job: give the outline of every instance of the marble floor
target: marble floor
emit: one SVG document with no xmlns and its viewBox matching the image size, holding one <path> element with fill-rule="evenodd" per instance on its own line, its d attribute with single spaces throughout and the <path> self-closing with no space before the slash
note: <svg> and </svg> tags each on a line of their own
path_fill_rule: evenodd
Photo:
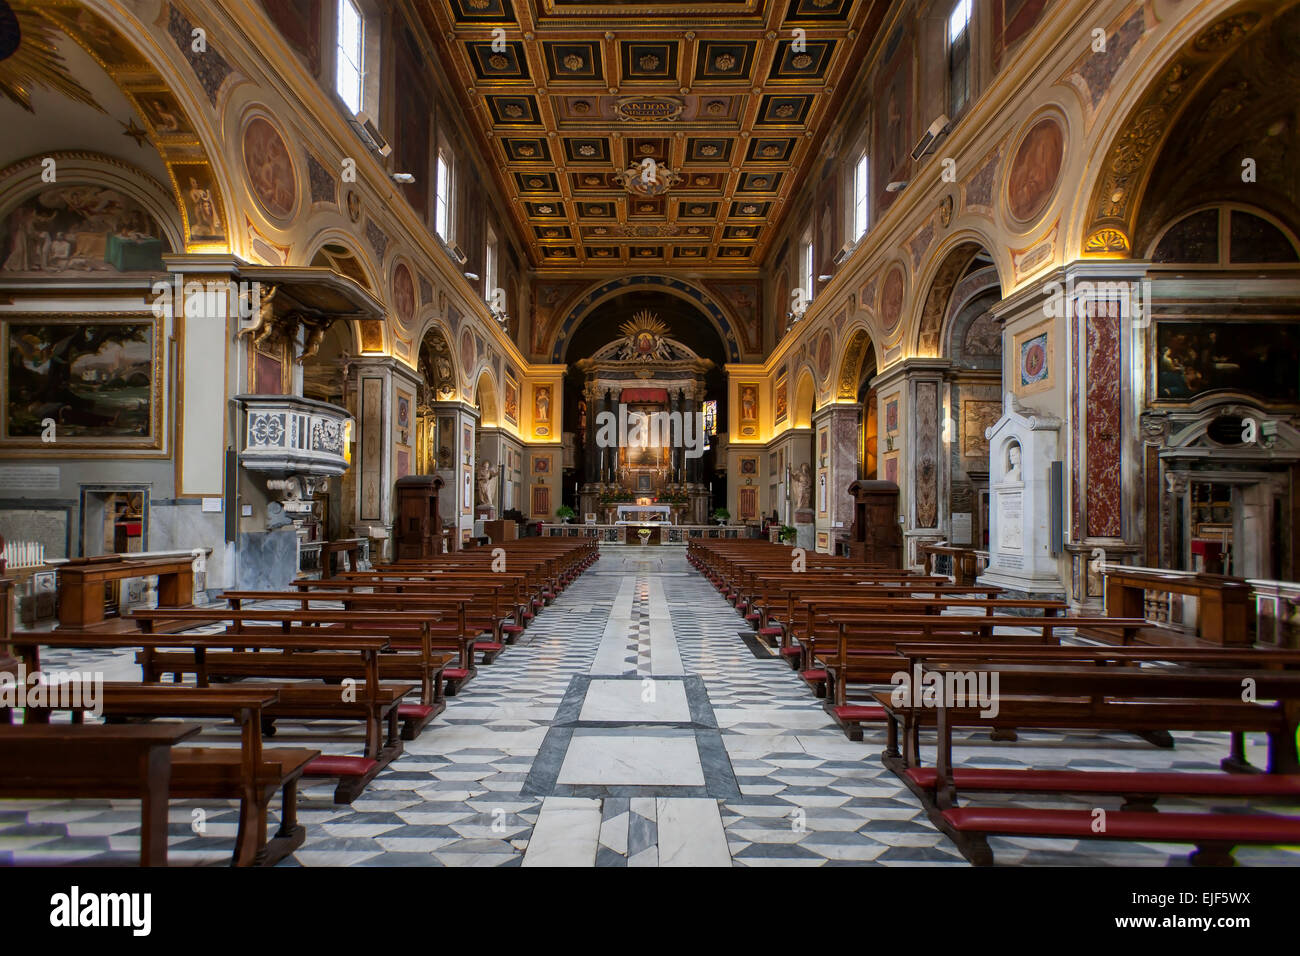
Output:
<svg viewBox="0 0 1300 956">
<path fill-rule="evenodd" d="M 451 701 L 447 709 L 351 806 L 335 806 L 327 781 L 301 790 L 298 816 L 308 827 L 306 843 L 284 865 L 684 866 L 967 865 L 948 840 L 930 825 L 915 798 L 878 761 L 884 734 L 867 731 L 864 742 L 850 743 L 792 671 L 757 642 L 735 612 L 674 548 L 606 546 L 599 561 L 535 619 L 523 636 Z M 0 864 L 131 861 L 138 852 L 138 805 L 128 801 L 0 802 Z M 1025 732 L 1018 743 L 994 743 L 984 734 L 967 734 L 956 752 L 962 765 L 1103 768 L 1214 769 L 1228 747 L 1225 735 L 1177 733 L 1173 752 L 1121 734 Z M 1182 865 L 1190 848 L 1159 845 L 994 838 L 991 842 L 1000 865 Z M 226 865 L 233 845 L 237 811 L 227 802 L 174 801 L 170 810 L 172 864 Z M 281 724 L 272 745 L 303 745 L 341 754 L 361 751 L 360 730 L 320 721 Z M 139 676 L 130 656 L 51 651 L 45 666 L 104 670 L 108 679 Z M 1300 851 L 1242 848 L 1236 854 L 1242 864 L 1300 864 Z M 1118 807 L 1118 801 L 990 797 L 1038 806 Z M 1212 801 L 1168 801 L 1169 809 L 1211 809 Z M 238 745 L 235 736 L 215 725 L 203 737 Z M 1263 740 L 1253 740 L 1250 754 L 1261 759 Z"/>
</svg>

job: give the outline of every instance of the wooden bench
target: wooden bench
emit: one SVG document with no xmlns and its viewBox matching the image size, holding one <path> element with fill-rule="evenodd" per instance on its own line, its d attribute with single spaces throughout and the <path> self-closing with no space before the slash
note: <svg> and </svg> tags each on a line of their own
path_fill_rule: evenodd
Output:
<svg viewBox="0 0 1300 956">
<path fill-rule="evenodd" d="M 1300 715 L 1300 671 L 1005 664 L 927 664 L 927 669 L 943 681 L 949 674 L 998 673 L 1001 708 L 1011 707 L 1021 720 L 1033 718 L 1035 727 L 1081 726 L 1080 703 L 1089 713 L 1081 718 L 1092 728 L 1117 729 L 1144 722 L 1188 729 L 1265 729 L 1270 735 L 1270 770 L 1288 774 L 1273 783 L 1234 780 L 1224 774 L 1146 774 L 1126 782 L 1113 772 L 1098 776 L 1092 771 L 1019 772 L 961 770 L 963 784 L 1018 792 L 1021 783 L 1027 792 L 1117 793 L 1147 798 L 1141 809 L 1106 812 L 1102 829 L 1093 827 L 1097 817 L 1090 811 L 1011 807 L 957 807 L 957 773 L 952 762 L 952 727 L 973 723 L 970 706 L 939 696 L 932 707 L 909 709 L 933 711 L 937 740 L 932 802 L 927 796 L 930 777 L 894 761 L 891 767 L 921 796 L 935 825 L 950 835 L 966 857 L 979 865 L 993 862 L 986 836 L 1001 835 L 1119 839 L 1196 844 L 1193 864 L 1230 864 L 1232 847 L 1242 844 L 1300 843 L 1300 819 L 1265 815 L 1149 813 L 1150 803 L 1162 795 L 1200 794 L 1227 797 L 1291 796 L 1300 789 L 1300 765 L 1296 758 L 1296 730 Z M 1255 680 L 1261 703 L 1242 702 L 1241 691 L 1245 679 Z M 880 694 L 881 705 L 892 706 L 889 695 Z"/>
<path fill-rule="evenodd" d="M 387 636 L 392 654 L 384 654 L 380 661 L 380 678 L 398 680 L 418 680 L 421 687 L 421 705 L 440 713 L 444 706 L 443 693 L 451 696 L 477 673 L 473 660 L 476 639 L 465 632 L 457 622 L 444 620 L 436 611 L 401 612 L 332 610 L 328 609 L 286 610 L 261 607 L 250 609 L 186 612 L 197 620 L 218 615 L 229 624 L 228 634 L 258 633 L 269 629 L 304 638 L 322 634 L 367 636 L 377 634 Z M 146 668 L 146 680 L 155 680 L 171 670 L 165 666 L 170 659 L 148 654 L 141 662 Z M 133 611 L 144 632 L 150 634 L 155 617 L 172 617 L 172 611 Z M 319 679 L 357 677 L 354 672 L 321 674 Z M 251 673 L 245 676 L 274 676 Z M 227 672 L 221 676 L 236 676 Z"/>
<path fill-rule="evenodd" d="M 849 686 L 887 684 L 894 673 L 904 669 L 907 663 L 896 651 L 898 642 L 940 641 L 968 646 L 1007 640 L 1019 645 L 1059 645 L 1059 631 L 1084 627 L 1109 627 L 1129 638 L 1146 625 L 1143 619 L 1049 616 L 1036 617 L 985 615 L 899 615 L 879 614 L 863 615 L 850 613 L 832 617 L 837 629 L 832 641 L 820 641 L 811 633 L 805 641 L 811 666 L 800 675 L 812 688 L 824 683 L 827 710 L 845 730 L 851 740 L 861 740 L 863 722 L 874 722 L 885 718 L 877 708 L 853 703 L 849 697 Z M 997 633 L 998 628 L 1029 632 L 1011 635 Z"/>
<path fill-rule="evenodd" d="M 40 645 L 86 648 L 137 647 L 144 682 L 155 685 L 164 674 L 172 674 L 177 683 L 184 674 L 194 674 L 199 687 L 207 688 L 212 680 L 255 678 L 287 679 L 356 680 L 354 700 L 347 700 L 338 687 L 274 686 L 282 695 L 262 719 L 270 725 L 277 717 L 303 717 L 364 722 L 366 744 L 362 755 L 321 754 L 304 771 L 302 776 L 338 779 L 335 802 L 350 803 L 404 749 L 397 729 L 402 697 L 415 688 L 411 683 L 381 684 L 379 659 L 390 644 L 387 636 L 316 632 L 290 635 L 270 627 L 260 633 L 93 635 L 67 635 L 39 633 L 15 635 L 15 643 L 29 659 L 32 670 L 38 668 Z"/>
<path fill-rule="evenodd" d="M 297 821 L 297 782 L 312 762 L 321 756 L 319 750 L 296 748 L 264 748 L 261 725 L 280 703 L 281 694 L 278 688 L 263 686 L 201 688 L 109 682 L 103 685 L 100 704 L 104 718 L 111 723 L 129 719 L 231 717 L 240 730 L 240 748 L 177 748 L 172 751 L 171 797 L 181 799 L 232 799 L 240 802 L 239 821 L 232 861 L 234 866 L 273 865 L 290 854 L 304 842 L 305 830 Z M 275 836 L 268 840 L 268 811 L 276 793 L 282 793 L 280 824 Z M 81 710 L 73 711 L 74 723 L 80 723 L 84 714 Z"/>
<path fill-rule="evenodd" d="M 172 777 L 172 745 L 196 736 L 202 730 L 198 724 L 147 725 L 129 727 L 56 725 L 0 726 L 0 762 L 6 769 L 0 776 L 0 797 L 38 799 L 100 798 L 141 800 L 141 866 L 166 866 L 167 860 L 168 797 Z"/>
</svg>

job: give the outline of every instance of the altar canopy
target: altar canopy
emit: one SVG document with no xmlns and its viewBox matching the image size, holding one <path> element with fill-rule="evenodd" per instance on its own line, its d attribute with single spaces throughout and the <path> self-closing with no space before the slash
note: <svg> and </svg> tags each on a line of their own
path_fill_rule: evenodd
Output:
<svg viewBox="0 0 1300 956">
<path fill-rule="evenodd" d="M 714 364 L 667 335 L 668 327 L 653 313 L 643 310 L 619 328 L 623 335 L 574 365 L 585 376 L 585 446 L 588 450 L 580 493 L 583 512 L 595 511 L 600 504 L 632 498 L 668 500 L 691 512 L 692 520 L 703 522 L 708 490 L 701 469 L 704 440 L 703 405 L 706 397 L 705 377 Z M 673 507 L 664 503 L 653 510 L 667 523 L 672 517 Z M 629 505 L 619 507 L 619 522 L 626 513 L 645 511 L 645 506 Z"/>
</svg>

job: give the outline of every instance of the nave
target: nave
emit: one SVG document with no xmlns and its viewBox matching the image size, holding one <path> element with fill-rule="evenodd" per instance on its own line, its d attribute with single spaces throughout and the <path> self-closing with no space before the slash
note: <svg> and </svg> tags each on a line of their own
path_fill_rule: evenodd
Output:
<svg viewBox="0 0 1300 956">
<path fill-rule="evenodd" d="M 297 806 L 307 839 L 281 866 L 565 866 L 968 865 L 946 836 L 932 827 L 916 797 L 880 762 L 884 730 L 867 726 L 863 741 L 851 742 L 796 673 L 779 660 L 679 549 L 604 545 L 599 560 L 573 581 L 493 663 L 485 666 L 350 806 L 335 806 L 328 784 L 303 785 Z M 1172 753 L 1128 734 L 1076 731 L 1022 731 L 1018 742 L 992 743 L 984 730 L 956 733 L 958 767 L 1216 771 L 1227 749 L 1227 734 L 1176 732 Z M 134 863 L 139 853 L 139 811 L 134 801 L 7 801 L 0 816 L 0 864 Z M 1100 841 L 990 838 L 999 865 L 1150 866 L 1184 865 L 1187 846 Z M 228 865 L 239 812 L 234 802 L 171 800 L 168 848 L 170 865 Z M 348 754 L 360 747 L 361 730 L 325 721 L 279 722 L 272 744 Z M 103 671 L 108 681 L 140 678 L 132 653 L 47 650 L 46 667 Z M 1241 846 L 1233 854 L 1241 865 L 1296 865 L 1300 852 Z M 1117 798 L 1045 796 L 1031 805 L 1079 809 L 1120 806 Z M 1233 810 L 1224 800 L 1166 798 L 1162 811 Z M 214 722 L 203 729 L 203 741 L 239 742 Z M 1262 767 L 1265 747 L 1261 734 L 1248 737 L 1248 756 Z M 1024 799 L 980 794 L 980 803 L 1024 803 Z M 207 832 L 193 832 L 199 809 Z"/>
</svg>

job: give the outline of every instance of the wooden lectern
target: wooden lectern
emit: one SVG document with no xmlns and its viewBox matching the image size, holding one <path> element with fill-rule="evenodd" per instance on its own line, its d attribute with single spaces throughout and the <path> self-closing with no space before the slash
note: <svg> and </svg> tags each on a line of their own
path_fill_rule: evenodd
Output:
<svg viewBox="0 0 1300 956">
<path fill-rule="evenodd" d="M 395 545 L 395 557 L 397 561 L 426 559 L 442 552 L 442 528 L 438 505 L 438 495 L 444 484 L 443 478 L 433 475 L 413 475 L 401 478 L 396 483 L 396 519 L 394 527 Z"/>
<path fill-rule="evenodd" d="M 854 519 L 847 544 L 848 557 L 870 564 L 877 564 L 889 568 L 901 568 L 903 551 L 901 530 L 898 523 L 899 487 L 892 482 L 877 480 L 857 480 L 848 487 L 854 499 Z"/>
</svg>

